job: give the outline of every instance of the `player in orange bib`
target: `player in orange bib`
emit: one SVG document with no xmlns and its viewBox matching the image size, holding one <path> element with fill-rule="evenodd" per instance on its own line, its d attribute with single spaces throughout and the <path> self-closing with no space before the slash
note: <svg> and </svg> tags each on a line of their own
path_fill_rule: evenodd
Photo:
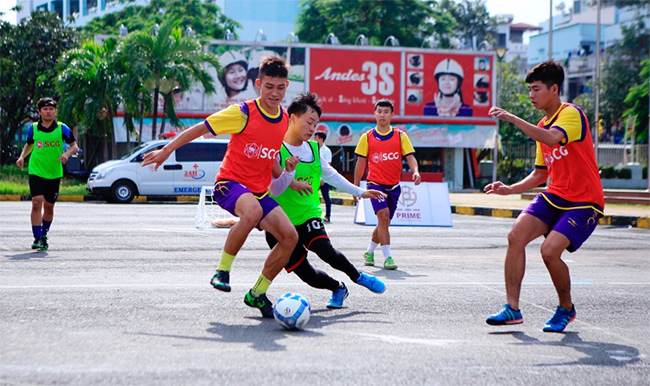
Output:
<svg viewBox="0 0 650 386">
<path fill-rule="evenodd" d="M 421 181 L 414 149 L 406 133 L 391 126 L 391 122 L 394 112 L 394 107 L 392 101 L 385 99 L 381 99 L 375 103 L 374 110 L 377 126 L 362 135 L 355 150 L 357 157 L 354 175 L 354 184 L 358 187 L 367 167 L 368 171 L 367 182 L 367 189 L 378 190 L 386 194 L 387 198 L 371 199 L 371 204 L 379 222 L 373 231 L 370 243 L 364 256 L 366 266 L 374 266 L 374 250 L 380 244 L 384 258 L 384 268 L 391 270 L 398 269 L 391 255 L 389 226 L 396 209 L 401 191 L 399 183 L 401 178 L 402 158 L 406 158 L 409 167 L 413 172 L 413 180 L 417 186 Z"/>
<path fill-rule="evenodd" d="M 284 212 L 270 196 L 267 190 L 272 178 L 272 171 L 288 126 L 288 113 L 280 106 L 288 85 L 288 63 L 276 56 L 262 57 L 257 84 L 261 91 L 260 98 L 232 105 L 210 116 L 204 121 L 184 131 L 171 142 L 161 149 L 145 155 L 142 165 L 154 164 L 156 169 L 166 160 L 173 151 L 194 139 L 207 134 L 231 134 L 230 142 L 215 182 L 214 199 L 223 209 L 240 218 L 228 234 L 217 270 L 211 281 L 213 288 L 230 293 L 229 275 L 233 261 L 252 230 L 257 227 L 271 233 L 278 241 L 268 256 L 261 274 L 252 289 L 245 294 L 244 303 L 259 310 L 265 318 L 273 318 L 272 304 L 265 294 L 272 281 L 283 268 L 295 246 L 298 238 L 296 230 Z"/>
<path fill-rule="evenodd" d="M 526 264 L 525 248 L 532 241 L 543 235 L 545 239 L 541 247 L 541 255 L 555 287 L 560 302 L 554 314 L 543 327 L 544 332 L 561 332 L 577 315 L 571 296 L 571 282 L 568 267 L 561 258 L 563 251 L 575 252 L 593 232 L 604 209 L 604 195 L 587 118 L 580 107 L 560 101 L 559 90 L 564 80 L 564 70 L 556 60 L 549 60 L 534 67 L 525 79 L 529 86 L 529 95 L 534 107 L 545 112 L 545 116 L 536 126 L 494 105 L 489 111 L 492 116 L 512 123 L 524 133 L 537 142 L 537 155 L 533 172 L 521 181 L 511 185 L 505 185 L 500 180 L 487 185 L 484 190 L 489 194 L 507 195 L 525 192 L 551 179 L 545 192 L 540 193 L 518 217 L 508 237 L 508 245 L 505 262 L 505 277 L 507 301 L 501 311 L 488 317 L 486 323 L 493 325 L 505 325 L 523 323 L 523 318 L 519 308 L 519 297 Z"/>
</svg>

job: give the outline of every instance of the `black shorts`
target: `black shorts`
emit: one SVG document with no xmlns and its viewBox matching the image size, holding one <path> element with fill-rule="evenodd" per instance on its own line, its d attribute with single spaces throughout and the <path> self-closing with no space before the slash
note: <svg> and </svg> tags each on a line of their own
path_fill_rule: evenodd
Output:
<svg viewBox="0 0 650 386">
<path fill-rule="evenodd" d="M 32 197 L 38 196 L 42 195 L 47 202 L 54 204 L 58 197 L 59 189 L 61 178 L 53 179 L 48 179 L 42 178 L 38 176 L 30 174 L 29 179 L 30 193 Z"/>
<path fill-rule="evenodd" d="M 308 251 L 313 241 L 320 238 L 324 238 L 329 239 L 325 229 L 325 227 L 321 218 L 312 218 L 302 224 L 295 227 L 299 237 L 297 244 L 289 259 L 288 263 L 285 266 L 285 270 L 290 273 L 306 259 Z M 268 232 L 266 232 L 266 236 L 267 242 L 271 248 L 275 246 L 277 242 L 273 236 Z"/>
</svg>

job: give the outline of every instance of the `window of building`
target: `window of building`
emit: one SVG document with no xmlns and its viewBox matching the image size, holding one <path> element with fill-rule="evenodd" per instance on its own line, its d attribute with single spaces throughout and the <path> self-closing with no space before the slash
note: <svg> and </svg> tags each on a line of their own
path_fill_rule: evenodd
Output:
<svg viewBox="0 0 650 386">
<path fill-rule="evenodd" d="M 513 43 L 523 43 L 523 31 L 510 31 L 510 41 Z"/>
</svg>

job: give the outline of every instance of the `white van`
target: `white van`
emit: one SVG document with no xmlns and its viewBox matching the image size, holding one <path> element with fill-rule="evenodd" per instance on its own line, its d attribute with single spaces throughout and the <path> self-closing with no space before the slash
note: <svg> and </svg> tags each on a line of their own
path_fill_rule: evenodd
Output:
<svg viewBox="0 0 650 386">
<path fill-rule="evenodd" d="M 146 153 L 162 148 L 169 140 L 158 140 L 144 143 L 119 159 L 106 162 L 94 167 L 87 181 L 87 190 L 91 195 L 100 196 L 109 202 L 120 203 L 130 203 L 135 196 L 176 196 L 199 195 L 203 185 L 212 185 L 227 149 L 228 140 L 203 139 L 197 139 L 185 145 L 173 152 L 165 162 L 155 172 L 152 164 L 142 168 L 141 162 Z"/>
</svg>

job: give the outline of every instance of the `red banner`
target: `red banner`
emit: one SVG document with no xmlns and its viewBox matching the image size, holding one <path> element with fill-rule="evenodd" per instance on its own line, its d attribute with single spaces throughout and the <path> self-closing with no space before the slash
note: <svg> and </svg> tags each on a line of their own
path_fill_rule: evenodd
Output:
<svg viewBox="0 0 650 386">
<path fill-rule="evenodd" d="M 429 53 L 407 52 L 405 60 L 406 69 L 405 74 L 405 115 L 418 116 L 465 117 L 488 117 L 488 111 L 493 102 L 491 98 L 491 91 L 493 83 L 492 74 L 492 56 L 482 55 L 454 55 L 447 53 Z"/>
<path fill-rule="evenodd" d="M 310 91 L 314 92 L 320 96 L 324 112 L 328 114 L 373 114 L 373 105 L 376 100 L 387 98 L 393 101 L 397 115 L 400 104 L 400 52 L 365 51 L 362 53 L 352 50 L 311 48 L 310 53 Z"/>
</svg>

